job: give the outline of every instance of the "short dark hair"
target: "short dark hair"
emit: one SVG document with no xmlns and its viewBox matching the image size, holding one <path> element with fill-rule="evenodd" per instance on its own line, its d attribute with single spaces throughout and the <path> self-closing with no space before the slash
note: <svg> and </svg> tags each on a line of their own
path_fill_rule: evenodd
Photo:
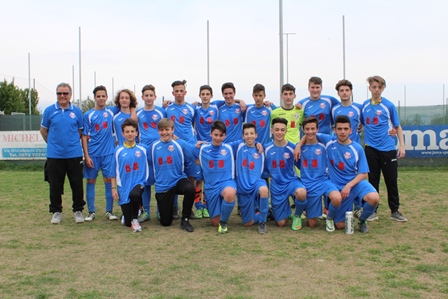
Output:
<svg viewBox="0 0 448 299">
<path fill-rule="evenodd" d="M 124 128 L 127 126 L 131 126 L 135 128 L 137 132 L 138 130 L 138 123 L 135 121 L 131 119 L 126 119 L 122 124 L 121 126 L 122 130 L 122 132 L 124 132 Z"/>
<path fill-rule="evenodd" d="M 335 87 L 336 90 L 339 91 L 339 88 L 342 86 L 346 86 L 350 88 L 350 90 L 353 90 L 353 86 L 351 82 L 349 80 L 343 79 L 338 81 Z"/>
<path fill-rule="evenodd" d="M 284 84 L 281 89 L 281 93 L 283 93 L 285 91 L 293 91 L 295 94 L 295 88 L 292 84 L 286 83 L 288 84 Z"/>
<path fill-rule="evenodd" d="M 231 82 L 227 82 L 223 84 L 221 88 L 221 92 L 224 92 L 225 89 L 230 88 L 232 89 L 235 94 L 236 90 L 236 89 L 233 83 Z"/>
<path fill-rule="evenodd" d="M 199 94 L 204 90 L 209 90 L 211 94 L 212 95 L 213 95 L 213 91 L 211 86 L 207 85 L 203 85 L 200 87 Z"/>
<path fill-rule="evenodd" d="M 286 127 L 288 123 L 288 120 L 284 119 L 286 118 L 277 117 L 278 118 L 274 118 L 272 121 L 272 126 L 277 123 L 280 123 L 285 125 Z"/>
<path fill-rule="evenodd" d="M 323 82 L 321 78 L 319 77 L 314 76 L 310 78 L 308 84 L 308 86 L 312 83 L 319 85 L 322 85 L 322 81 Z"/>
<path fill-rule="evenodd" d="M 177 80 L 175 81 L 170 85 L 174 88 L 176 86 L 182 85 L 185 86 L 187 82 L 186 80 L 181 80 L 183 81 Z"/>
<path fill-rule="evenodd" d="M 386 83 L 385 79 L 380 76 L 375 75 L 377 76 L 372 76 L 367 78 L 367 83 L 368 81 L 369 85 L 373 84 L 375 82 L 379 83 L 381 86 L 386 87 Z"/>
<path fill-rule="evenodd" d="M 98 85 L 100 86 L 95 87 L 93 91 L 93 93 L 95 96 L 97 92 L 100 91 L 105 91 L 105 92 L 107 96 L 107 90 L 105 86 L 101 85 Z"/>
<path fill-rule="evenodd" d="M 145 91 L 149 90 L 153 91 L 155 94 L 155 87 L 151 84 L 147 85 L 145 85 L 142 89 L 142 91 L 141 89 L 142 95 Z"/>
<path fill-rule="evenodd" d="M 225 123 L 220 120 L 216 120 L 212 122 L 211 132 L 215 131 L 213 130 L 218 130 L 223 133 L 226 134 L 226 128 Z"/>
<path fill-rule="evenodd" d="M 256 131 L 254 132 L 258 131 L 256 129 L 256 125 L 254 123 L 250 122 L 245 122 L 247 123 L 243 123 L 242 130 L 243 128 L 243 134 L 245 129 L 253 128 Z"/>
<path fill-rule="evenodd" d="M 351 125 L 349 117 L 345 115 L 340 115 L 336 117 L 335 122 L 335 129 L 338 123 L 348 123 L 350 126 L 351 129 Z"/>
<path fill-rule="evenodd" d="M 311 117 L 305 118 L 302 122 L 302 128 L 304 129 L 307 124 L 311 123 L 315 123 L 317 128 L 318 128 L 318 121 L 316 117 L 312 116 Z"/>
<path fill-rule="evenodd" d="M 260 92 L 266 93 L 265 92 L 265 87 L 261 84 L 255 84 L 253 88 L 253 94 Z"/>
</svg>

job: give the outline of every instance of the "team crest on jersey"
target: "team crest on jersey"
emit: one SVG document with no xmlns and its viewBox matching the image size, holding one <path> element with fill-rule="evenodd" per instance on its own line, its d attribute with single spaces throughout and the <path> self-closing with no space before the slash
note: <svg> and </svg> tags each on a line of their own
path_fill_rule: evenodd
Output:
<svg viewBox="0 0 448 299">
<path fill-rule="evenodd" d="M 283 156 L 285 159 L 289 159 L 290 158 L 290 154 L 286 152 L 283 154 Z"/>
<path fill-rule="evenodd" d="M 186 115 L 188 114 L 188 109 L 184 108 L 182 111 L 183 114 Z"/>
<path fill-rule="evenodd" d="M 174 146 L 173 145 L 169 145 L 168 148 L 169 151 L 172 152 L 174 151 Z"/>
<path fill-rule="evenodd" d="M 235 113 L 238 114 L 240 114 L 240 109 L 236 108 L 238 109 L 235 109 Z"/>
<path fill-rule="evenodd" d="M 294 118 L 297 119 L 299 118 L 299 115 L 298 114 L 294 114 Z"/>
<path fill-rule="evenodd" d="M 348 113 L 348 117 L 353 117 L 354 116 L 354 112 L 353 111 L 349 111 Z"/>
<path fill-rule="evenodd" d="M 253 156 L 254 159 L 259 159 L 259 157 L 260 157 L 258 153 L 254 153 Z"/>
<path fill-rule="evenodd" d="M 315 152 L 315 154 L 319 156 L 320 155 L 322 154 L 322 150 L 320 149 L 316 149 Z"/>
<path fill-rule="evenodd" d="M 73 120 L 76 116 L 75 113 L 71 112 L 70 115 L 70 116 Z"/>
<path fill-rule="evenodd" d="M 264 116 L 267 116 L 268 112 L 265 110 L 264 110 L 260 113 Z"/>
<path fill-rule="evenodd" d="M 382 111 L 381 110 L 377 110 L 376 113 L 376 115 L 380 116 L 381 114 L 382 116 Z"/>
<path fill-rule="evenodd" d="M 210 116 L 213 116 L 215 113 L 213 110 L 209 112 Z"/>
<path fill-rule="evenodd" d="M 351 156 L 350 152 L 346 152 L 345 154 L 344 152 L 344 156 L 346 160 L 350 159 L 351 157 Z"/>
<path fill-rule="evenodd" d="M 152 118 L 155 122 L 158 118 L 158 115 L 154 114 L 153 116 L 152 114 Z"/>
<path fill-rule="evenodd" d="M 136 157 L 139 158 L 141 157 L 141 152 L 140 151 L 136 151 L 135 154 Z"/>
<path fill-rule="evenodd" d="M 220 152 L 220 153 L 222 156 L 226 156 L 227 155 L 227 151 L 224 149 L 223 148 Z"/>
<path fill-rule="evenodd" d="M 103 115 L 103 117 L 107 118 L 109 115 L 107 112 L 104 112 Z"/>
<path fill-rule="evenodd" d="M 321 103 L 320 106 L 321 109 L 323 109 L 327 106 L 326 105 L 325 103 Z"/>
</svg>

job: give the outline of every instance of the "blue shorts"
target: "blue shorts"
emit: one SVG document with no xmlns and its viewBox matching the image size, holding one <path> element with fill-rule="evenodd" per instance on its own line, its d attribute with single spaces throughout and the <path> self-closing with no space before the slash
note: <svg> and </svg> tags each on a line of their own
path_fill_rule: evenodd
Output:
<svg viewBox="0 0 448 299">
<path fill-rule="evenodd" d="M 149 173 L 147 181 L 145 182 L 145 186 L 151 186 L 155 184 L 154 170 L 152 164 L 148 163 L 148 171 Z"/>
<path fill-rule="evenodd" d="M 322 196 L 327 196 L 333 191 L 339 191 L 337 187 L 329 180 L 325 180 L 325 181 L 313 186 L 315 188 L 307 188 L 307 204 L 305 209 L 307 218 L 313 219 L 318 217 L 322 215 Z"/>
<path fill-rule="evenodd" d="M 110 178 L 115 175 L 112 168 L 112 164 L 114 156 L 114 153 L 109 155 L 98 157 L 91 157 L 92 161 L 93 161 L 94 167 L 90 168 L 86 166 L 84 168 L 84 178 L 89 179 L 96 179 L 98 176 L 99 170 L 101 169 L 104 178 Z"/>
<path fill-rule="evenodd" d="M 204 191 L 204 195 L 206 202 L 206 206 L 209 212 L 210 218 L 213 218 L 221 214 L 221 205 L 223 200 L 222 191 L 227 187 L 231 187 L 235 189 L 236 191 L 236 184 L 234 180 L 227 180 L 214 187 L 213 189 L 205 189 Z"/>
<path fill-rule="evenodd" d="M 286 186 L 282 186 L 282 188 L 276 187 L 271 181 L 271 202 L 272 208 L 274 215 L 275 220 L 278 221 L 288 218 L 292 212 L 290 206 L 289 197 L 295 198 L 294 194 L 296 190 L 301 188 L 305 189 L 303 183 L 298 179 L 291 181 Z"/>
<path fill-rule="evenodd" d="M 238 201 L 238 205 L 240 209 L 242 216 L 242 220 L 243 224 L 247 223 L 255 219 L 255 207 L 259 206 L 258 202 L 259 196 L 259 189 L 264 186 L 268 187 L 265 180 L 261 179 L 257 181 L 257 182 L 252 192 L 248 193 L 237 193 Z"/>
<path fill-rule="evenodd" d="M 360 203 L 365 196 L 369 193 L 373 192 L 377 193 L 375 189 L 367 180 L 363 180 L 351 189 L 349 196 L 345 199 L 342 200 L 341 205 L 339 209 L 335 215 L 334 220 L 335 223 L 345 221 L 345 213 L 348 209 L 352 210 L 354 201 L 358 202 Z"/>
<path fill-rule="evenodd" d="M 185 173 L 187 176 L 188 177 L 192 177 L 196 180 L 201 180 L 203 179 L 201 166 L 191 161 L 187 161 L 185 164 Z"/>
</svg>

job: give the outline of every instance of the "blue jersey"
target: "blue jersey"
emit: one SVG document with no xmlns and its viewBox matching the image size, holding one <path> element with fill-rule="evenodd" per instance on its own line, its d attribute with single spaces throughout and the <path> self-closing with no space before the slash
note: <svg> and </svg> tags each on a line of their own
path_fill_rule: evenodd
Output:
<svg viewBox="0 0 448 299">
<path fill-rule="evenodd" d="M 226 137 L 224 140 L 225 143 L 236 141 L 241 139 L 242 134 L 242 130 L 243 114 L 241 108 L 239 104 L 236 103 L 230 106 L 224 105 L 219 108 L 219 119 L 225 123 L 226 129 Z"/>
<path fill-rule="evenodd" d="M 369 169 L 364 151 L 360 144 L 353 142 L 347 145 L 340 144 L 333 136 L 322 134 L 317 135 L 318 140 L 324 143 L 327 149 L 328 165 L 330 180 L 341 190 L 347 183 L 351 181 L 359 174 L 368 173 Z"/>
<path fill-rule="evenodd" d="M 200 149 L 198 157 L 199 157 L 200 163 L 202 169 L 204 180 L 204 189 L 212 189 L 219 184 L 225 181 L 232 180 L 234 179 L 235 167 L 234 153 L 232 148 L 233 147 L 229 145 L 224 143 L 219 146 L 215 146 L 211 144 L 203 144 Z"/>
<path fill-rule="evenodd" d="M 362 120 L 364 127 L 364 143 L 380 151 L 388 151 L 395 150 L 395 137 L 391 137 L 388 132 L 390 129 L 398 127 L 400 124 L 398 114 L 395 105 L 385 98 L 382 98 L 381 102 L 377 104 L 372 104 L 369 99 L 364 102 L 362 112 Z"/>
<path fill-rule="evenodd" d="M 137 185 L 144 186 L 149 174 L 149 170 L 147 162 L 146 150 L 145 146 L 137 145 L 130 147 L 123 145 L 117 147 L 115 150 L 114 157 L 112 160 L 113 177 L 115 177 L 117 182 L 119 198 L 118 204 L 121 205 L 126 204 L 130 202 L 129 195 L 132 189 Z"/>
<path fill-rule="evenodd" d="M 277 146 L 272 142 L 266 145 L 265 150 L 265 169 L 270 173 L 271 177 L 271 186 L 272 190 L 276 193 L 280 193 L 284 190 L 289 186 L 290 182 L 299 179 L 295 170 L 295 166 L 300 167 L 299 163 L 295 163 L 294 154 L 295 144 L 288 141 L 287 145 L 282 147 Z"/>
<path fill-rule="evenodd" d="M 197 140 L 193 127 L 195 115 L 196 110 L 194 106 L 188 103 L 181 105 L 173 103 L 166 108 L 166 116 L 171 119 L 174 123 L 175 135 L 180 139 L 187 141 L 188 143 L 195 144 Z"/>
<path fill-rule="evenodd" d="M 48 130 L 47 143 L 47 149 L 46 154 L 47 158 L 63 159 L 81 157 L 83 157 L 79 131 L 83 129 L 83 119 L 82 112 L 79 108 L 74 106 L 70 103 L 67 109 L 62 109 L 57 102 L 55 104 L 46 108 L 43 114 L 40 126 Z"/>
<path fill-rule="evenodd" d="M 358 103 L 353 103 L 349 106 L 342 106 L 341 104 L 335 105 L 332 109 L 332 119 L 335 120 L 337 116 L 342 115 L 349 117 L 352 130 L 350 137 L 351 140 L 360 143 L 360 135 L 358 131 L 358 127 L 361 122 L 361 117 L 362 105 Z"/>
<path fill-rule="evenodd" d="M 211 103 L 209 107 L 206 109 L 201 106 L 197 106 L 196 109 L 194 124 L 197 135 L 197 139 L 201 141 L 206 141 L 211 142 L 211 138 L 210 133 L 212 124 L 214 120 L 218 119 L 218 110 L 219 108 L 217 104 Z"/>
<path fill-rule="evenodd" d="M 142 108 L 137 111 L 138 122 L 139 128 L 139 141 L 149 147 L 153 142 L 159 140 L 160 138 L 158 131 L 158 126 L 157 128 L 158 123 L 161 119 L 166 117 L 165 110 L 157 106 L 155 106 L 153 110 L 146 110 Z"/>
<path fill-rule="evenodd" d="M 88 152 L 89 156 L 94 157 L 100 157 L 113 154 L 115 147 L 113 133 L 113 118 L 114 114 L 111 108 L 107 107 L 105 109 L 97 110 L 93 108 L 88 111 L 84 114 L 84 122 L 83 135 L 88 136 Z"/>
<path fill-rule="evenodd" d="M 256 131 L 258 136 L 256 141 L 261 143 L 266 144 L 272 141 L 271 134 L 270 118 L 272 111 L 277 107 L 274 105 L 267 107 L 263 106 L 259 108 L 254 105 L 248 105 L 245 114 L 245 122 L 253 122 L 256 126 Z"/>
<path fill-rule="evenodd" d="M 117 146 L 122 146 L 125 141 L 125 139 L 122 134 L 122 130 L 121 126 L 122 124 L 125 120 L 130 118 L 131 114 L 125 113 L 121 111 L 119 112 L 113 116 L 113 131 L 117 141 Z"/>
<path fill-rule="evenodd" d="M 259 154 L 259 150 L 255 147 L 251 147 L 247 146 L 243 141 L 234 146 L 236 155 L 236 165 L 239 165 L 236 169 L 236 178 L 237 188 L 239 193 L 249 193 L 253 192 L 255 187 L 257 187 L 257 183 L 261 178 L 264 169 L 264 165 L 265 159 L 264 153 Z"/>
<path fill-rule="evenodd" d="M 300 166 L 300 174 L 302 182 L 306 188 L 312 190 L 317 187 L 321 185 L 325 181 L 329 180 L 327 172 L 327 152 L 324 144 L 319 142 L 315 144 L 307 144 L 303 145 L 301 149 Z"/>
<path fill-rule="evenodd" d="M 159 140 L 153 143 L 148 154 L 148 161 L 153 167 L 155 182 L 155 189 L 157 193 L 166 192 L 175 186 L 180 179 L 187 178 L 185 171 L 185 164 L 187 159 L 194 161 L 195 159 L 192 155 L 193 149 L 195 147 L 182 140 L 172 140 L 168 142 L 163 142 Z"/>
<path fill-rule="evenodd" d="M 311 100 L 310 97 L 305 98 L 299 101 L 302 106 L 304 113 L 304 117 L 307 118 L 312 116 L 317 118 L 319 122 L 318 125 L 319 131 L 320 133 L 331 134 L 331 130 L 333 123 L 332 119 L 331 114 L 332 107 L 340 103 L 336 98 L 329 96 L 322 95 L 319 99 L 315 100 Z"/>
</svg>

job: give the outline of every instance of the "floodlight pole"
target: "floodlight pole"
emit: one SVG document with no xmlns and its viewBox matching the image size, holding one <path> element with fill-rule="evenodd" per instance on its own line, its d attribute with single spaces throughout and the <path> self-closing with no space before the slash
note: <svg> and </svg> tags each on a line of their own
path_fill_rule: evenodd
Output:
<svg viewBox="0 0 448 299">
<path fill-rule="evenodd" d="M 283 9 L 282 0 L 279 0 L 279 41 L 280 67 L 280 91 L 284 83 L 284 69 L 283 50 Z M 283 106 L 283 101 L 280 97 L 280 105 Z"/>
</svg>

